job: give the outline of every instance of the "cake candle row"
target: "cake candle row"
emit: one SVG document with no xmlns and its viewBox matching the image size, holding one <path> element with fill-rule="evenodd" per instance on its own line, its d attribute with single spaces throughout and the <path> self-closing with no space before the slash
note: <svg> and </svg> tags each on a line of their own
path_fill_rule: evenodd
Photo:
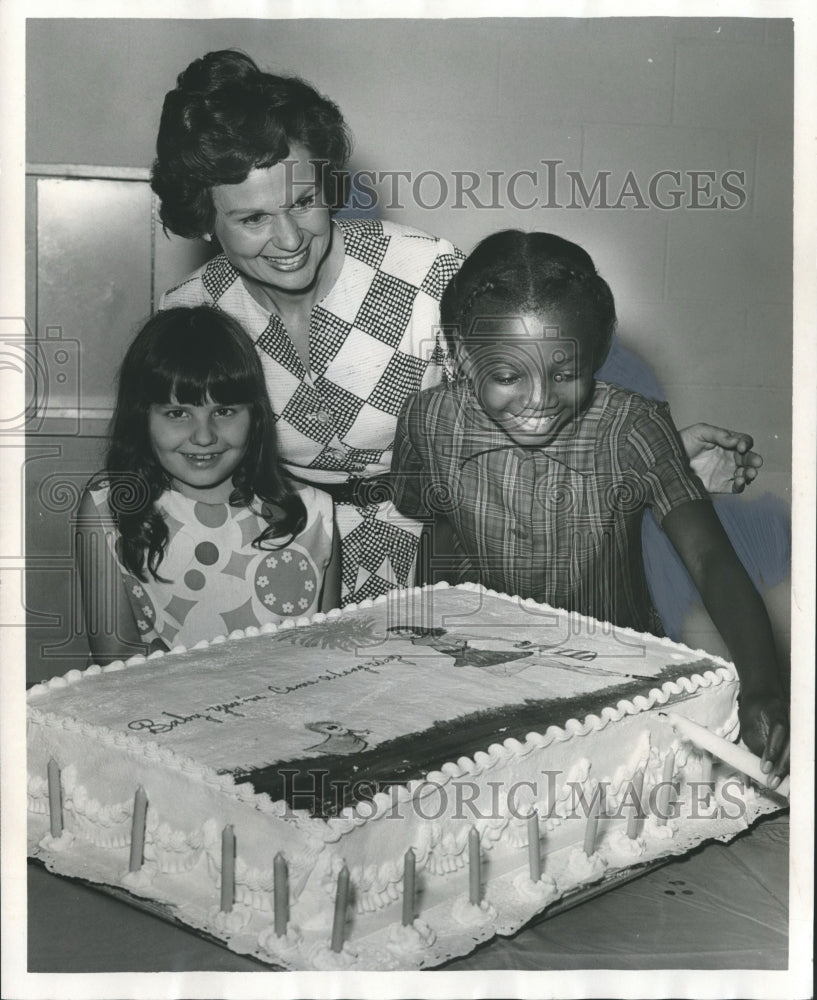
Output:
<svg viewBox="0 0 817 1000">
<path fill-rule="evenodd" d="M 232 824 L 222 830 L 221 850 L 220 910 L 229 914 L 234 907 L 236 880 L 236 836 Z M 145 790 L 140 784 L 135 791 L 132 815 L 128 872 L 137 872 L 143 867 L 147 820 L 148 798 Z M 288 865 L 280 850 L 274 857 L 273 868 L 274 932 L 279 938 L 286 935 L 290 917 Z M 351 882 L 349 868 L 344 863 L 338 874 L 331 942 L 332 951 L 341 952 L 344 946 L 346 918 L 351 895 Z M 472 825 L 468 832 L 468 900 L 474 907 L 482 904 L 482 862 L 479 830 Z M 51 836 L 58 839 L 63 832 L 62 780 L 58 763 L 51 757 L 47 769 Z M 416 855 L 413 847 L 408 847 L 403 858 L 403 882 L 402 925 L 411 926 L 415 919 L 416 889 Z M 538 811 L 533 808 L 527 817 L 527 846 L 529 877 L 535 884 L 543 878 Z M 583 851 L 588 857 L 595 853 L 599 821 L 604 816 L 603 787 L 597 786 L 597 793 L 592 798 L 583 841 Z M 675 751 L 669 748 L 663 761 L 661 809 L 657 810 L 656 823 L 664 825 L 673 799 L 672 779 L 675 771 Z M 639 807 L 645 781 L 645 769 L 640 767 L 633 775 L 631 785 L 635 806 L 627 821 L 626 836 L 632 840 L 638 836 L 638 821 L 642 816 Z M 712 759 L 704 753 L 704 767 Z"/>
</svg>

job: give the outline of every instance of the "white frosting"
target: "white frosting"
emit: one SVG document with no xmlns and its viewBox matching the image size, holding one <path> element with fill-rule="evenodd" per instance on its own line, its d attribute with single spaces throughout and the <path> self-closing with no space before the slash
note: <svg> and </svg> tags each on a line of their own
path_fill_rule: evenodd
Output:
<svg viewBox="0 0 817 1000">
<path fill-rule="evenodd" d="M 642 837 L 638 837 L 630 838 L 627 834 L 626 829 L 620 828 L 614 831 L 606 840 L 606 844 L 613 854 L 634 858 L 638 857 L 645 853 L 646 849 L 646 843 Z"/>
<path fill-rule="evenodd" d="M 127 871 L 122 874 L 121 881 L 124 886 L 130 889 L 144 889 L 150 886 L 154 879 L 156 872 L 155 866 L 143 865 L 136 871 Z"/>
<path fill-rule="evenodd" d="M 513 881 L 514 886 L 519 894 L 525 898 L 543 904 L 557 898 L 559 894 L 554 880 L 548 876 L 544 875 L 537 881 L 533 881 L 528 873 L 523 872 L 516 876 Z"/>
<path fill-rule="evenodd" d="M 62 852 L 68 850 L 74 842 L 74 837 L 72 833 L 64 829 L 59 837 L 53 837 L 50 833 L 45 835 L 39 842 L 39 846 L 45 851 Z"/>
<path fill-rule="evenodd" d="M 211 925 L 218 931 L 222 933 L 236 933 L 244 929 L 249 924 L 251 917 L 251 912 L 249 908 L 239 905 L 234 905 L 230 911 L 223 911 L 217 906 L 211 907 L 208 912 Z"/>
<path fill-rule="evenodd" d="M 479 904 L 473 904 L 467 896 L 459 896 L 454 902 L 452 908 L 452 914 L 457 923 L 466 926 L 476 926 L 485 924 L 495 919 L 497 910 L 484 898 Z"/>
<path fill-rule="evenodd" d="M 327 971 L 344 969 L 353 967 L 358 957 L 357 952 L 345 941 L 341 952 L 335 951 L 325 944 L 317 944 L 310 948 L 308 954 L 310 966 L 316 970 Z"/>
<path fill-rule="evenodd" d="M 751 780 L 742 774 L 733 772 L 719 777 L 715 784 L 714 797 L 718 807 L 733 813 L 739 808 L 753 802 L 757 796 L 756 787 Z"/>
<path fill-rule="evenodd" d="M 576 848 L 571 853 L 568 861 L 567 872 L 567 878 L 562 878 L 563 889 L 568 882 L 581 883 L 596 881 L 602 877 L 607 867 L 607 862 L 598 851 L 588 856 L 582 848 Z"/>
<path fill-rule="evenodd" d="M 435 932 L 423 920 L 416 918 L 411 925 L 404 925 L 400 923 L 394 923 L 389 927 L 388 940 L 388 948 L 394 954 L 400 956 L 412 956 L 416 953 L 422 952 L 435 942 L 436 936 Z"/>
<path fill-rule="evenodd" d="M 178 873 L 192 870 L 201 858 L 203 845 L 201 831 L 195 830 L 188 833 L 182 830 L 172 828 L 166 823 L 162 823 L 148 833 L 144 848 L 144 859 L 155 862 L 161 872 Z"/>
<path fill-rule="evenodd" d="M 285 935 L 276 935 L 273 924 L 266 927 L 258 935 L 258 942 L 261 949 L 270 955 L 283 961 L 288 961 L 298 954 L 303 938 L 298 928 L 289 923 Z"/>
<path fill-rule="evenodd" d="M 735 729 L 736 674 L 726 662 L 655 638 L 599 627 L 578 617 L 471 586 L 416 589 L 316 617 L 309 632 L 303 619 L 232 635 L 166 656 L 142 657 L 53 679 L 29 691 L 30 849 L 55 870 L 123 885 L 172 905 L 181 918 L 204 931 L 257 942 L 258 954 L 295 969 L 414 968 L 443 961 L 464 935 L 472 943 L 510 925 L 497 896 L 474 907 L 465 895 L 469 829 L 478 828 L 482 852 L 497 856 L 519 903 L 514 928 L 562 893 L 603 877 L 607 865 L 660 856 L 677 826 L 645 822 L 644 836 L 630 842 L 621 829 L 606 829 L 593 856 L 575 849 L 578 826 L 568 818 L 575 788 L 606 782 L 608 805 L 615 807 L 636 770 L 646 767 L 645 793 L 661 779 L 662 760 L 677 743 L 656 710 L 680 697 L 697 720 L 722 734 Z M 307 809 L 276 801 L 229 773 L 326 752 L 349 753 L 437 724 L 451 726 L 463 715 L 541 699 L 601 694 L 633 671 L 644 675 L 643 692 L 593 714 L 525 734 L 496 731 L 497 741 L 401 787 L 384 790 L 327 820 L 312 819 Z M 351 876 L 349 939 L 338 954 L 329 947 L 338 872 L 345 864 Z M 444 642 L 437 648 L 385 630 L 405 618 L 418 628 L 441 627 L 473 657 L 457 667 Z M 218 904 L 222 829 L 232 824 L 236 842 L 235 907 L 223 914 Z M 123 873 L 130 841 L 134 789 L 142 784 L 148 800 L 143 868 Z M 279 851 L 287 862 L 291 919 L 285 936 L 273 934 L 274 858 Z M 65 831 L 56 841 L 50 837 L 46 768 L 52 758 L 61 767 Z M 409 928 L 401 925 L 404 855 L 409 846 L 414 850 L 420 915 Z M 536 884 L 528 877 L 525 817 L 533 805 L 537 810 L 545 874 Z M 676 660 L 692 663 L 706 658 L 711 669 L 661 684 L 659 671 Z M 688 823 L 696 843 L 707 836 L 707 823 Z M 687 753 L 676 754 L 676 780 L 682 779 Z"/>
<path fill-rule="evenodd" d="M 673 838 L 678 830 L 678 821 L 675 819 L 669 819 L 662 823 L 659 818 L 654 815 L 650 815 L 645 820 L 643 829 L 644 835 L 648 838 L 660 840 L 668 840 Z"/>
</svg>

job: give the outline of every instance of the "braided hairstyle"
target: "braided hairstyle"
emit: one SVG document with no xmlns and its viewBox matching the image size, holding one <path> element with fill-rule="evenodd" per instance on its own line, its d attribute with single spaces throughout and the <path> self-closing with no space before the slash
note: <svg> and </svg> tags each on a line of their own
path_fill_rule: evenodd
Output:
<svg viewBox="0 0 817 1000">
<path fill-rule="evenodd" d="M 488 236 L 477 245 L 446 289 L 441 300 L 441 321 L 451 352 L 476 338 L 482 317 L 517 317 L 526 313 L 557 311 L 564 317 L 578 322 L 587 333 L 592 346 L 594 371 L 599 368 L 609 352 L 616 321 L 613 295 L 605 280 L 599 275 L 591 258 L 583 248 L 557 235 L 539 232 L 526 233 L 519 230 L 504 230 Z"/>
<path fill-rule="evenodd" d="M 351 152 L 351 137 L 339 108 L 300 78 L 277 76 L 261 71 L 250 57 L 236 50 L 219 50 L 195 60 L 178 76 L 176 88 L 165 96 L 157 140 L 157 155 L 152 168 L 151 186 L 161 200 L 160 215 L 165 228 L 182 237 L 193 238 L 212 232 L 216 214 L 211 193 L 213 186 L 242 183 L 253 169 L 269 168 L 287 158 L 294 143 L 306 148 L 314 162 L 324 203 L 333 211 L 343 207 L 348 190 L 348 175 L 345 168 Z"/>
<path fill-rule="evenodd" d="M 258 497 L 267 526 L 253 545 L 270 549 L 270 540 L 299 533 L 306 522 L 306 510 L 300 497 L 293 491 L 278 459 L 274 419 L 259 359 L 253 345 L 237 320 L 209 306 L 161 310 L 146 323 L 129 347 L 119 371 L 117 399 L 110 431 L 104 471 L 95 480 L 109 486 L 108 505 L 119 534 L 117 543 L 119 558 L 132 574 L 145 582 L 147 571 L 156 579 L 169 536 L 167 524 L 155 503 L 173 480 L 156 458 L 149 436 L 150 405 L 174 402 L 201 406 L 209 400 L 223 405 L 248 404 L 251 412 L 250 432 L 244 456 L 232 476 L 231 506 L 248 506 Z"/>
</svg>

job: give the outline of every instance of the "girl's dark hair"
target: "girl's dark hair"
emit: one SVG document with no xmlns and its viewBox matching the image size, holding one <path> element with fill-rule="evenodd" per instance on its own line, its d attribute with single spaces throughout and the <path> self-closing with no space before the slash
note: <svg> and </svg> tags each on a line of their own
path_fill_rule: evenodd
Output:
<svg viewBox="0 0 817 1000">
<path fill-rule="evenodd" d="M 577 318 L 592 338 L 594 371 L 600 367 L 609 351 L 616 322 L 615 306 L 612 292 L 606 282 L 598 273 L 591 257 L 578 245 L 553 234 L 537 232 L 527 233 L 517 230 L 504 230 L 491 235 L 477 245 L 446 289 L 441 300 L 441 320 L 452 350 L 456 350 L 456 343 L 467 343 L 477 326 L 480 316 L 517 316 L 523 313 L 558 309 L 562 315 Z"/>
<path fill-rule="evenodd" d="M 177 86 L 165 96 L 157 140 L 157 156 L 153 165 L 151 186 L 161 200 L 160 216 L 166 228 L 179 236 L 193 238 L 212 232 L 216 216 L 210 189 L 217 185 L 242 183 L 253 169 L 270 167 L 289 157 L 292 143 L 305 147 L 315 162 L 323 200 L 332 211 L 343 207 L 348 189 L 348 175 L 345 169 L 351 150 L 351 137 L 339 108 L 304 81 L 294 77 L 280 77 L 261 71 L 251 58 L 237 50 L 219 50 L 193 61 L 177 79 Z"/>
<path fill-rule="evenodd" d="M 238 322 L 226 314 L 208 306 L 162 310 L 147 321 L 130 346 L 119 370 L 117 399 L 111 426 L 103 480 L 109 485 L 109 507 L 119 532 L 119 557 L 130 572 L 144 582 L 147 569 L 155 578 L 168 541 L 168 528 L 155 503 L 171 483 L 171 478 L 157 460 L 148 435 L 150 405 L 176 401 L 182 404 L 201 405 L 208 401 L 224 404 L 248 404 L 252 417 L 245 455 L 233 474 L 230 505 L 248 506 L 255 497 L 278 508 L 267 517 L 269 525 L 253 543 L 259 548 L 270 539 L 299 533 L 307 520 L 303 501 L 293 491 L 281 467 L 277 453 L 275 423 L 261 367 L 254 346 Z"/>
</svg>

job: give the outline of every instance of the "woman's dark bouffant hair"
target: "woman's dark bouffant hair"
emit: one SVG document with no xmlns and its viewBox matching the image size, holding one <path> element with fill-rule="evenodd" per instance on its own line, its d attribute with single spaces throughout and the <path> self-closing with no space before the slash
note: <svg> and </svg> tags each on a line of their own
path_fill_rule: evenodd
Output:
<svg viewBox="0 0 817 1000">
<path fill-rule="evenodd" d="M 513 316 L 552 309 L 581 320 L 583 326 L 593 337 L 594 370 L 600 367 L 609 351 L 616 322 L 614 298 L 608 284 L 598 273 L 591 257 L 578 245 L 553 234 L 537 232 L 527 233 L 517 230 L 504 230 L 491 235 L 477 245 L 446 289 L 441 299 L 441 321 L 454 351 L 458 342 L 467 344 L 480 316 Z"/>
<path fill-rule="evenodd" d="M 230 505 L 248 506 L 255 497 L 276 507 L 268 518 L 269 525 L 254 543 L 258 547 L 272 539 L 299 533 L 306 521 L 305 507 L 299 496 L 293 492 L 278 459 L 273 413 L 268 398 L 261 365 L 252 342 L 235 319 L 209 306 L 176 308 L 158 312 L 145 325 L 129 347 L 119 371 L 117 399 L 110 432 L 105 468 L 100 478 L 109 485 L 109 506 L 120 535 L 119 555 L 128 571 L 145 581 L 147 569 L 155 579 L 168 539 L 168 527 L 154 504 L 171 483 L 170 477 L 156 459 L 149 437 L 150 406 L 174 401 L 189 405 L 203 405 L 207 400 L 226 405 L 242 403 L 250 405 L 251 425 L 245 455 L 234 473 Z"/>
<path fill-rule="evenodd" d="M 165 227 L 181 237 L 194 238 L 213 232 L 215 211 L 210 190 L 217 185 L 242 183 L 253 169 L 270 167 L 289 157 L 291 144 L 304 146 L 319 166 L 319 182 L 324 202 L 332 211 L 343 207 L 349 181 L 345 169 L 351 150 L 351 137 L 338 106 L 296 77 L 280 77 L 261 71 L 251 58 L 237 50 L 219 50 L 193 61 L 177 79 L 177 86 L 165 96 L 157 141 L 157 153 L 152 172 L 152 187 L 161 200 L 160 215 Z"/>
</svg>

